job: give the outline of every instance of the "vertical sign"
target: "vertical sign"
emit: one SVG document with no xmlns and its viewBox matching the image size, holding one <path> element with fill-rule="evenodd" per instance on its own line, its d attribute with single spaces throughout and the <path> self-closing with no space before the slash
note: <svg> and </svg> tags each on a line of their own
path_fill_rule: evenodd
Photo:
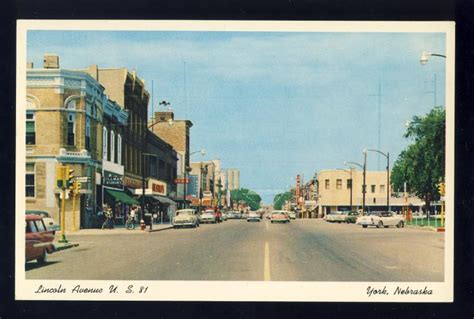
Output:
<svg viewBox="0 0 474 319">
<path fill-rule="evenodd" d="M 298 174 L 296 178 L 296 188 L 295 193 L 297 201 L 299 200 L 300 194 L 300 175 Z"/>
</svg>

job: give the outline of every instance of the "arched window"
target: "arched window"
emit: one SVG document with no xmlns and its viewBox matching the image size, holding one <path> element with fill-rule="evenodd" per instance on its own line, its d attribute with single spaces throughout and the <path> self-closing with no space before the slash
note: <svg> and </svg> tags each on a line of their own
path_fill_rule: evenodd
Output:
<svg viewBox="0 0 474 319">
<path fill-rule="evenodd" d="M 115 162 L 115 134 L 113 130 L 111 130 L 110 135 L 110 160 L 111 162 Z"/>
<path fill-rule="evenodd" d="M 117 137 L 117 162 L 120 166 L 122 163 L 122 139 L 120 134 L 118 134 Z"/>
<path fill-rule="evenodd" d="M 88 116 L 86 116 L 86 122 L 85 139 L 85 146 L 87 150 L 90 150 L 91 146 L 90 144 L 91 134 L 91 124 L 90 117 Z"/>
<path fill-rule="evenodd" d="M 102 143 L 103 149 L 103 160 L 107 160 L 107 145 L 108 139 L 107 128 L 105 127 L 104 126 L 103 131 Z"/>
<path fill-rule="evenodd" d="M 74 113 L 68 113 L 68 117 L 67 132 L 67 145 L 72 146 L 76 145 L 75 144 L 75 117 Z"/>
</svg>

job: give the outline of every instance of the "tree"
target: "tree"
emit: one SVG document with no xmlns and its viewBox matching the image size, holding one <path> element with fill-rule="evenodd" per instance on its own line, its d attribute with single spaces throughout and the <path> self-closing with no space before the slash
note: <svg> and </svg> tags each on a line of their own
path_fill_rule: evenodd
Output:
<svg viewBox="0 0 474 319">
<path fill-rule="evenodd" d="M 291 200 L 292 196 L 292 194 L 289 190 L 288 192 L 282 193 L 277 194 L 274 198 L 274 209 L 280 210 L 285 201 L 290 200 Z"/>
<path fill-rule="evenodd" d="M 414 116 L 408 127 L 404 137 L 413 140 L 413 144 L 409 145 L 406 149 L 401 152 L 394 164 L 392 171 L 391 180 L 393 189 L 402 189 L 405 181 L 407 184 L 407 191 L 425 200 L 426 204 L 426 209 L 430 211 L 430 202 L 439 196 L 439 194 L 437 186 L 440 180 L 444 180 L 445 172 L 445 110 L 441 107 L 436 107 L 424 116 Z"/>
<path fill-rule="evenodd" d="M 242 188 L 235 190 L 231 190 L 231 199 L 233 202 L 237 202 L 242 201 L 244 202 L 254 211 L 260 208 L 261 198 L 257 193 L 248 189 Z"/>
</svg>

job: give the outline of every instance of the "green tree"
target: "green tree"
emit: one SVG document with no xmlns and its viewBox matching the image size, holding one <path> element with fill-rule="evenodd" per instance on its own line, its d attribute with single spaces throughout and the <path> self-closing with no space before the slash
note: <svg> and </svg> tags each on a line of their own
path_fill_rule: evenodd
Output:
<svg viewBox="0 0 474 319">
<path fill-rule="evenodd" d="M 274 205 L 273 203 L 274 209 L 278 210 L 282 209 L 282 205 L 288 200 L 291 200 L 292 196 L 292 194 L 289 190 L 288 192 L 282 193 L 277 194 L 274 198 Z"/>
<path fill-rule="evenodd" d="M 425 200 L 426 204 L 426 209 L 429 210 L 431 201 L 437 198 L 439 194 L 437 186 L 440 180 L 444 180 L 445 172 L 445 110 L 441 107 L 436 107 L 424 116 L 415 116 L 410 123 L 404 136 L 414 142 L 402 151 L 395 162 L 392 170 L 391 181 L 393 189 L 398 190 L 402 189 L 405 181 L 407 184 L 407 191 Z"/>
<path fill-rule="evenodd" d="M 261 199 L 260 195 L 259 195 L 255 192 L 245 188 L 241 188 L 236 190 L 231 190 L 231 200 L 234 202 L 244 201 L 251 209 L 252 210 L 256 210 L 260 208 Z"/>
</svg>

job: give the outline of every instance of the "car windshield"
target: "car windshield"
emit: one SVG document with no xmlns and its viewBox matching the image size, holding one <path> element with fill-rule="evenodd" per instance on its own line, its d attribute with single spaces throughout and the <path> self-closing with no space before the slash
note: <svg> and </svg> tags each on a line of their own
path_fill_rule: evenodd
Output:
<svg viewBox="0 0 474 319">
<path fill-rule="evenodd" d="M 192 215 L 193 213 L 193 211 L 191 210 L 178 210 L 177 212 L 176 210 L 176 215 Z"/>
</svg>

